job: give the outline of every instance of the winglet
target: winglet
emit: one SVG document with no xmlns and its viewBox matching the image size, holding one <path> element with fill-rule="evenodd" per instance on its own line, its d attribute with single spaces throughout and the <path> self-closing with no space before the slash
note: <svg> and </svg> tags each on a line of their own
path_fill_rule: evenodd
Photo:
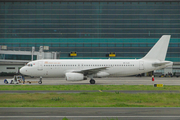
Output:
<svg viewBox="0 0 180 120">
<path fill-rule="evenodd" d="M 149 59 L 163 61 L 165 60 L 166 55 L 169 43 L 171 35 L 163 35 L 158 41 L 151 49 L 145 56 L 146 57 L 141 58 L 144 59 Z"/>
</svg>

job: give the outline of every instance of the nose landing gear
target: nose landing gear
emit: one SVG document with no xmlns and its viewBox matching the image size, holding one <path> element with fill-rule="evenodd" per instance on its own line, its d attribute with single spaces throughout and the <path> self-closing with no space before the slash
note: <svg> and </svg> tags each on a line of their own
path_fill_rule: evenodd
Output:
<svg viewBox="0 0 180 120">
<path fill-rule="evenodd" d="M 40 84 L 42 84 L 42 76 L 40 76 L 40 80 L 37 82 Z"/>
</svg>

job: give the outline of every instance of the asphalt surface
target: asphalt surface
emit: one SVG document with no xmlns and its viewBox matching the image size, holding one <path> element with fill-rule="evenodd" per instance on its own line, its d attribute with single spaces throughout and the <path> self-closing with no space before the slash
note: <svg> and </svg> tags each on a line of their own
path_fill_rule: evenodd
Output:
<svg viewBox="0 0 180 120">
<path fill-rule="evenodd" d="M 160 77 L 155 77 L 155 81 L 153 81 L 152 82 L 151 77 L 116 77 L 112 78 L 108 77 L 106 78 L 94 78 L 96 81 L 96 85 L 151 85 L 156 84 L 173 85 L 180 85 L 180 77 L 166 77 L 158 78 Z M 66 81 L 65 78 L 43 78 L 42 83 L 42 85 L 77 85 L 90 84 L 89 81 L 90 80 L 78 81 Z M 27 83 L 25 84 L 28 85 L 40 85 L 36 82 L 39 81 L 39 78 L 34 78 L 26 77 L 26 81 L 30 81 L 32 82 L 31 84 Z M 6 76 L 4 77 L 0 77 L 0 85 L 5 85 L 4 83 L 4 79 L 8 79 L 13 77 L 11 76 Z M 6 84 L 9 85 L 14 85 L 12 84 Z M 21 83 L 20 83 L 21 85 L 23 84 Z M 32 83 L 35 82 L 37 83 Z"/>
<path fill-rule="evenodd" d="M 111 119 L 116 120 L 179 120 L 180 118 L 180 108 L 0 108 L 0 119 L 11 120 L 11 119 L 16 120 L 25 120 L 23 119 L 30 120 L 60 120 L 66 117 L 70 120 L 107 120 Z"/>
</svg>

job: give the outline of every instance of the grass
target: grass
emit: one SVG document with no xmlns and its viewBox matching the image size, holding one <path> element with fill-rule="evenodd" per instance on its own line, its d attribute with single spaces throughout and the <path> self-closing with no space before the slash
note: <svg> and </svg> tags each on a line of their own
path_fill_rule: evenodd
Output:
<svg viewBox="0 0 180 120">
<path fill-rule="evenodd" d="M 157 87 L 159 88 L 153 87 L 153 85 L 7 85 L 9 86 L 5 85 L 0 85 L 0 90 L 180 90 L 180 86 L 165 85 L 162 87 Z"/>
<path fill-rule="evenodd" d="M 118 93 L 97 92 L 93 92 L 95 93 L 64 93 L 60 94 L 54 93 L 45 93 L 47 94 L 35 93 L 15 94 L 0 94 L 0 107 L 180 107 L 180 94 L 178 93 L 147 93 L 149 94 L 141 93 L 136 94 Z"/>
<path fill-rule="evenodd" d="M 165 85 L 162 87 L 157 88 L 152 85 L 0 85 L 0 90 L 53 90 L 81 90 L 84 92 L 80 93 L 60 93 L 62 94 L 54 93 L 49 93 L 43 94 L 39 93 L 11 94 L 0 94 L 0 107 L 180 107 L 180 93 L 136 93 L 138 94 L 122 93 L 118 92 L 118 90 L 173 90 L 180 90 L 180 86 L 171 86 Z M 113 93 L 103 92 L 95 92 L 91 93 L 85 92 L 87 90 L 117 90 L 117 91 Z"/>
</svg>

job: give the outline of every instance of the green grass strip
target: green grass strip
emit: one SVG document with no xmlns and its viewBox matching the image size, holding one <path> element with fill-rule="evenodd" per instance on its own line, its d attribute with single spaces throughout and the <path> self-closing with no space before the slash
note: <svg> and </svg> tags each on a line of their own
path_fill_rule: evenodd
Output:
<svg viewBox="0 0 180 120">
<path fill-rule="evenodd" d="M 87 93 L 83 92 L 85 93 L 61 93 L 63 94 L 51 93 L 43 94 L 39 93 L 35 93 L 15 94 L 0 94 L 0 107 L 180 107 L 180 94 L 178 93 L 151 93 L 147 94 L 143 93 L 136 94 L 118 93 L 97 92 L 93 93 Z"/>
<path fill-rule="evenodd" d="M 165 85 L 162 87 L 155 87 L 152 85 L 0 85 L 0 90 L 180 90 L 180 86 L 177 86 Z"/>
</svg>

